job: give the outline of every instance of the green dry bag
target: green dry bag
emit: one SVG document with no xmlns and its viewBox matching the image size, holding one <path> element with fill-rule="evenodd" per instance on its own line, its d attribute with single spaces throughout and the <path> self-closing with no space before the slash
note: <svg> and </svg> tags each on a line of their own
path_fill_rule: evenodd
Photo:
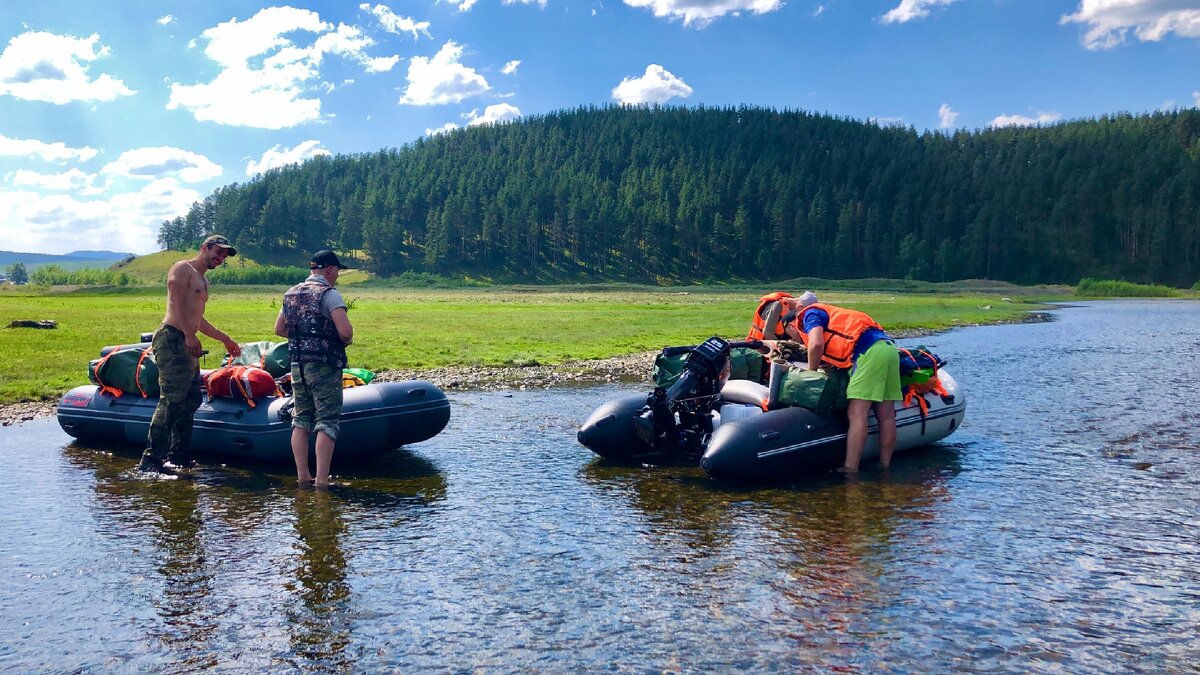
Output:
<svg viewBox="0 0 1200 675">
<path fill-rule="evenodd" d="M 652 373 L 652 378 L 656 386 L 666 389 L 675 383 L 684 369 L 684 367 L 689 353 L 685 353 L 668 356 L 661 353 L 656 356 Z"/>
<path fill-rule="evenodd" d="M 782 404 L 807 408 L 822 413 L 827 413 L 845 410 L 847 406 L 846 391 L 849 380 L 849 372 L 844 370 L 815 371 L 797 368 L 782 369 L 771 382 L 769 400 Z"/>
<path fill-rule="evenodd" d="M 350 375 L 356 377 L 363 384 L 368 384 L 375 378 L 375 373 L 367 369 L 361 368 L 346 368 L 342 370 L 344 375 Z"/>
<path fill-rule="evenodd" d="M 731 367 L 729 379 L 750 380 L 760 384 L 764 383 L 763 365 L 765 361 L 765 357 L 755 349 L 744 347 L 739 347 L 731 349 Z"/>
<path fill-rule="evenodd" d="M 242 353 L 238 356 L 221 365 L 243 365 L 259 367 L 265 370 L 273 377 L 278 378 L 290 372 L 290 359 L 286 342 L 259 341 L 241 344 Z"/>
<path fill-rule="evenodd" d="M 91 382 L 114 394 L 128 394 L 145 397 L 158 397 L 160 393 L 158 378 L 158 369 L 153 357 L 153 350 L 134 347 L 115 349 L 103 358 L 94 360 L 89 363 L 88 376 Z"/>
</svg>

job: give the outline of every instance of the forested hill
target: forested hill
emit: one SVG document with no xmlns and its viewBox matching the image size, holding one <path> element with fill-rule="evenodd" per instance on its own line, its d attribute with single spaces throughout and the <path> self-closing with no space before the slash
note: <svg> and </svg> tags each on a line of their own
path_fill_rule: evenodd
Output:
<svg viewBox="0 0 1200 675">
<path fill-rule="evenodd" d="M 322 157 L 219 189 L 181 218 L 163 223 L 160 242 L 168 247 L 192 244 L 205 232 L 220 231 L 245 248 L 296 256 L 327 246 L 365 252 L 374 270 L 385 275 L 413 270 L 510 280 L 697 281 L 735 279 L 902 277 L 931 280 L 986 278 L 1019 282 L 1076 282 L 1082 275 L 1191 286 L 1200 274 L 1200 111 L 1190 110 L 1134 116 L 1124 114 L 1039 128 L 1010 128 L 950 134 L 927 133 L 803 112 L 748 108 L 605 108 L 562 111 L 506 124 L 458 130 L 368 155 Z"/>
</svg>

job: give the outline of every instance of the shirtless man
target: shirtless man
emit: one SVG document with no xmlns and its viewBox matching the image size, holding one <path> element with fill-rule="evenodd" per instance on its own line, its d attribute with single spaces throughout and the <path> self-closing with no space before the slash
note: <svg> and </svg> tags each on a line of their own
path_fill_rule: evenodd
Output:
<svg viewBox="0 0 1200 675">
<path fill-rule="evenodd" d="M 202 348 L 197 332 L 222 342 L 229 353 L 235 357 L 241 353 L 240 346 L 227 335 L 210 324 L 203 316 L 208 296 L 207 272 L 223 264 L 226 258 L 237 254 L 224 236 L 212 235 L 205 240 L 194 258 L 176 262 L 169 271 L 167 281 L 167 310 L 162 324 L 154 334 L 152 344 L 156 364 L 159 370 L 160 397 L 150 425 L 146 448 L 138 468 L 141 472 L 172 473 L 174 468 L 189 468 L 194 466 L 190 446 L 193 417 L 201 402 L 202 383 L 198 363 Z"/>
</svg>

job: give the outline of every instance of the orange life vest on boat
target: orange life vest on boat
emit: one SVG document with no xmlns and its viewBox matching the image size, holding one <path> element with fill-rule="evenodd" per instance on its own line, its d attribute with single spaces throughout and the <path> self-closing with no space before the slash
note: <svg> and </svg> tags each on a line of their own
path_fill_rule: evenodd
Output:
<svg viewBox="0 0 1200 675">
<path fill-rule="evenodd" d="M 829 324 L 824 330 L 825 347 L 821 362 L 837 368 L 850 368 L 853 364 L 853 354 L 856 343 L 866 330 L 873 328 L 882 330 L 881 326 L 865 312 L 829 305 L 815 303 L 801 310 L 793 320 L 794 328 L 800 335 L 805 347 L 809 348 L 809 337 L 803 329 L 805 315 L 810 311 L 816 309 L 824 310 L 829 316 Z"/>
<path fill-rule="evenodd" d="M 784 298 L 792 298 L 791 294 L 784 292 L 775 292 L 762 297 L 753 317 L 751 326 L 746 339 L 751 340 L 761 340 L 765 339 L 782 340 L 789 339 L 783 330 L 784 326 L 781 320 L 777 325 L 775 335 L 768 338 L 764 334 L 765 324 L 765 316 L 769 305 Z"/>
</svg>

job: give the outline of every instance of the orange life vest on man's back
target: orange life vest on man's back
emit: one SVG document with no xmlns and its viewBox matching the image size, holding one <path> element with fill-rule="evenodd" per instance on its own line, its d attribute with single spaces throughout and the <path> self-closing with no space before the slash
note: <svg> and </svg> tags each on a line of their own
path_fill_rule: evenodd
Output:
<svg viewBox="0 0 1200 675">
<path fill-rule="evenodd" d="M 866 330 L 873 328 L 882 330 L 881 326 L 865 312 L 829 305 L 815 303 L 801 310 L 794 320 L 795 328 L 806 348 L 809 346 L 809 337 L 803 329 L 805 315 L 810 311 L 816 309 L 824 310 L 829 316 L 829 324 L 824 330 L 825 347 L 821 362 L 839 368 L 850 368 L 853 364 L 853 354 L 856 343 Z"/>
<path fill-rule="evenodd" d="M 769 305 L 784 298 L 792 298 L 791 294 L 784 292 L 774 292 L 760 298 L 760 303 L 753 316 L 752 323 L 746 340 L 761 340 L 765 339 L 784 340 L 788 339 L 784 332 L 783 321 L 779 322 L 776 327 L 776 335 L 769 337 L 765 336 L 765 316 Z"/>
</svg>

